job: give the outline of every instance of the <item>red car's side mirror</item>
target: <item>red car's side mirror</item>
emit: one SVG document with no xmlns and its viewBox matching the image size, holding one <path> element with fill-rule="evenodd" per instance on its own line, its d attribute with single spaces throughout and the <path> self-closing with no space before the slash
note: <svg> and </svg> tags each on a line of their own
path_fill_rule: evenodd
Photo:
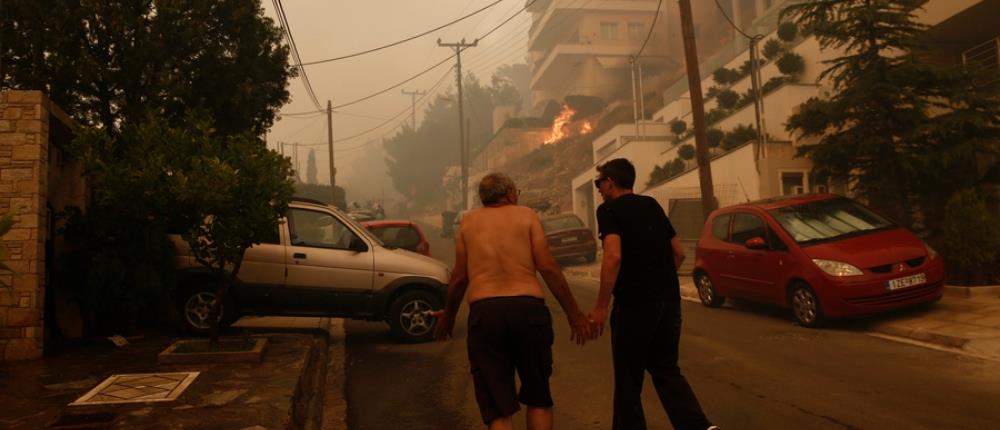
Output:
<svg viewBox="0 0 1000 430">
<path fill-rule="evenodd" d="M 745 246 L 749 249 L 757 250 L 766 249 L 767 245 L 763 238 L 759 237 L 755 237 L 750 239 L 745 242 Z"/>
</svg>

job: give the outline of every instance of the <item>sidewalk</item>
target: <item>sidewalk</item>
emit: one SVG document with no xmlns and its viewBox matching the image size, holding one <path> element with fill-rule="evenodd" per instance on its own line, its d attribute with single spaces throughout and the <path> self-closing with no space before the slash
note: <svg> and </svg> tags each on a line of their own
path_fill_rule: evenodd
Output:
<svg viewBox="0 0 1000 430">
<path fill-rule="evenodd" d="M 270 340 L 262 363 L 157 365 L 157 354 L 178 338 L 168 334 L 146 336 L 120 348 L 108 343 L 68 346 L 57 356 L 0 365 L 0 380 L 4 381 L 0 396 L 0 428 L 18 429 L 65 428 L 146 428 L 181 429 L 210 428 L 253 429 L 262 428 L 304 428 L 345 429 L 346 404 L 343 400 L 343 373 L 337 370 L 343 365 L 343 321 L 324 318 L 243 318 L 227 335 L 239 335 L 246 330 Z M 112 375 L 157 373 L 200 372 L 190 385 L 174 401 L 100 404 L 81 406 L 68 405 Z"/>
<path fill-rule="evenodd" d="M 990 359 L 1000 360 L 1000 289 L 993 287 L 954 287 L 948 286 L 945 295 L 938 303 L 899 310 L 873 316 L 851 322 L 850 326 L 875 334 L 932 345 Z M 564 274 L 568 277 L 599 280 L 599 262 L 588 265 L 564 267 Z M 681 298 L 691 301 L 700 302 L 690 274 L 681 274 Z"/>
</svg>

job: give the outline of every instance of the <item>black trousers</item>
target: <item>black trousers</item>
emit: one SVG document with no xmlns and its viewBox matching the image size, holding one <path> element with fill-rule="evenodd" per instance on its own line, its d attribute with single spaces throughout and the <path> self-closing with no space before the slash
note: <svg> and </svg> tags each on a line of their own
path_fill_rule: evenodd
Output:
<svg viewBox="0 0 1000 430">
<path fill-rule="evenodd" d="M 679 343 L 681 332 L 680 301 L 662 301 L 627 303 L 619 303 L 616 299 L 610 318 L 612 341 L 612 351 L 615 376 L 613 430 L 647 429 L 641 401 L 641 395 L 645 374 L 649 372 L 659 398 L 675 430 L 705 430 L 711 425 L 704 414 L 694 393 L 678 367 Z"/>
</svg>

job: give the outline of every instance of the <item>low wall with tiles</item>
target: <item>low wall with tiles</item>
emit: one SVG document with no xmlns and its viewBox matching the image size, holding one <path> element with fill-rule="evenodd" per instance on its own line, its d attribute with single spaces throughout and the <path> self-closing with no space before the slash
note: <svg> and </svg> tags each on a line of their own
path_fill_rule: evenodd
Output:
<svg viewBox="0 0 1000 430">
<path fill-rule="evenodd" d="M 0 243 L 6 250 L 3 262 L 10 270 L 0 272 L 0 362 L 36 358 L 42 355 L 44 347 L 44 327 L 46 275 L 46 252 L 53 214 L 52 193 L 63 194 L 61 207 L 71 200 L 78 200 L 82 208 L 82 181 L 77 168 L 73 181 L 78 192 L 59 191 L 66 186 L 63 154 L 55 143 L 65 143 L 71 139 L 73 126 L 68 116 L 38 91 L 9 91 L 0 93 L 0 214 L 13 212 L 15 223 L 11 230 L 0 238 Z"/>
</svg>

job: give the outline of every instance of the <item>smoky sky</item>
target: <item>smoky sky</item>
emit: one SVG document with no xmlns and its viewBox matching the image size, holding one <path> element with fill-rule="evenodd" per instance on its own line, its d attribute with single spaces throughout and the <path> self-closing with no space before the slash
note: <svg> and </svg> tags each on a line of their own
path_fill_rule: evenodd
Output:
<svg viewBox="0 0 1000 430">
<path fill-rule="evenodd" d="M 486 6 L 496 0 L 377 0 L 358 2 L 306 0 L 285 0 L 282 4 L 303 62 L 315 61 L 349 54 L 400 40 L 441 25 Z M 504 0 L 495 6 L 462 22 L 402 45 L 359 57 L 306 67 L 306 72 L 317 97 L 324 108 L 328 99 L 335 105 L 363 97 L 396 84 L 448 57 L 452 51 L 437 46 L 436 39 L 451 43 L 464 38 L 471 42 L 523 8 L 525 0 Z M 355 160 L 373 152 L 381 152 L 380 144 L 367 142 L 390 136 L 398 130 L 402 121 L 409 121 L 410 96 L 402 95 L 400 89 L 425 91 L 444 78 L 436 93 L 442 93 L 454 87 L 454 71 L 447 72 L 454 61 L 450 61 L 407 84 L 367 101 L 339 109 L 333 120 L 338 185 L 348 186 L 380 180 L 384 173 L 352 169 Z M 463 54 L 463 72 L 472 72 L 486 83 L 497 67 L 504 64 L 525 63 L 530 17 L 529 13 L 520 13 L 512 20 Z M 269 146 L 276 149 L 279 142 L 299 142 L 299 166 L 304 175 L 309 149 L 315 149 L 318 168 L 317 182 L 329 184 L 326 120 L 325 114 L 300 118 L 285 117 L 276 123 L 267 135 Z M 282 113 L 295 113 L 315 110 L 300 77 L 289 82 L 291 101 L 281 109 Z M 404 111 L 404 115 L 384 126 L 349 140 L 337 141 L 366 131 Z M 264 14 L 275 20 L 272 2 L 264 0 Z M 286 154 L 291 154 L 291 145 L 285 144 Z M 421 108 L 417 107 L 417 121 L 419 125 Z"/>
</svg>

